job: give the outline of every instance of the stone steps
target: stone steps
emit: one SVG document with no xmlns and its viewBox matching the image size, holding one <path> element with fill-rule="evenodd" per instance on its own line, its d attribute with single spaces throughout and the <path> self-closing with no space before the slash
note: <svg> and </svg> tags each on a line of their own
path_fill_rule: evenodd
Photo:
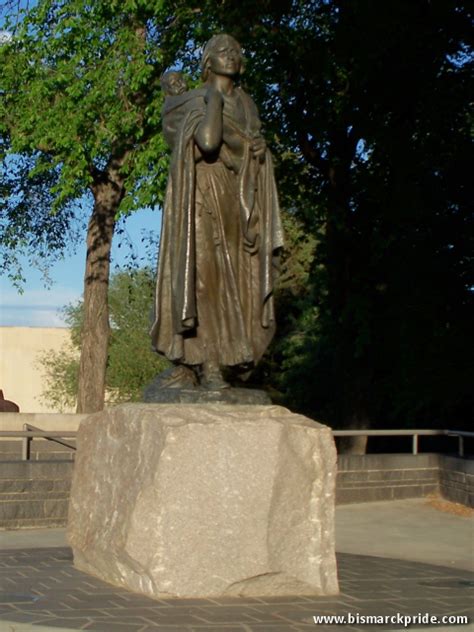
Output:
<svg viewBox="0 0 474 632">
<path fill-rule="evenodd" d="M 35 439 L 30 442 L 30 460 L 34 461 L 41 460 L 74 460 L 75 451 L 55 442 L 39 439 Z M 22 456 L 22 440 L 13 439 L 11 440 L 0 440 L 0 462 L 7 461 L 14 461 L 21 460 Z M 65 440 L 73 445 L 75 444 L 74 439 L 69 439 Z"/>
<path fill-rule="evenodd" d="M 26 493 L 31 494 L 49 492 L 69 492 L 70 488 L 70 479 L 46 479 L 2 478 L 0 481 L 0 494 L 2 499 L 4 494 L 17 494 Z"/>
<path fill-rule="evenodd" d="M 439 492 L 439 455 L 430 453 L 417 455 L 405 454 L 371 454 L 362 456 L 350 455 L 339 455 L 338 461 L 337 494 L 337 504 L 345 504 L 372 501 L 395 500 L 422 497 Z"/>
<path fill-rule="evenodd" d="M 5 529 L 48 527 L 66 526 L 72 471 L 72 460 L 26 461 L 11 460 L 0 463 L 0 528 Z"/>
<path fill-rule="evenodd" d="M 339 469 L 337 477 L 337 504 L 421 497 L 438 492 L 446 499 L 474 507 L 474 461 L 434 454 L 412 455 L 393 455 L 339 456 Z M 67 521 L 68 499 L 74 462 L 70 458 L 61 460 L 43 452 L 43 460 L 20 461 L 19 457 L 0 462 L 0 529 L 5 529 L 64 526 Z M 9 448 L 5 451 L 11 456 L 13 449 Z"/>
</svg>

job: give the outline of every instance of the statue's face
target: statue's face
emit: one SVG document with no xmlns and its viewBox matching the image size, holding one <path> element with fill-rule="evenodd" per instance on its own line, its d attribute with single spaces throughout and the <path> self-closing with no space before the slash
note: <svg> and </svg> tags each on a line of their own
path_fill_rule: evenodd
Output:
<svg viewBox="0 0 474 632">
<path fill-rule="evenodd" d="M 187 87 L 185 82 L 181 74 L 176 72 L 170 72 L 166 77 L 166 93 L 172 96 L 175 96 L 181 94 L 186 91 Z"/>
<path fill-rule="evenodd" d="M 214 73 L 218 75 L 233 76 L 240 72 L 241 64 L 241 55 L 240 50 L 235 41 L 226 37 L 224 37 L 218 41 L 216 46 L 209 52 L 209 69 Z"/>
</svg>

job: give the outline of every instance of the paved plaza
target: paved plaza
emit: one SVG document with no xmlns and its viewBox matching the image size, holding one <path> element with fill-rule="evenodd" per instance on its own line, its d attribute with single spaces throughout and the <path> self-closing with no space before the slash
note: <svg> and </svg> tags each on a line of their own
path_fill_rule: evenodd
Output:
<svg viewBox="0 0 474 632">
<path fill-rule="evenodd" d="M 429 613 L 438 617 L 464 615 L 474 620 L 474 567 L 472 517 L 440 512 L 422 500 L 344 506 L 337 509 L 337 540 L 340 593 L 337 597 L 233 598 L 207 599 L 164 599 L 157 601 L 113 587 L 73 568 L 71 550 L 65 544 L 63 530 L 0 533 L 0 579 L 2 592 L 0 598 L 0 632 L 44 632 L 48 630 L 94 630 L 98 632 L 180 632 L 280 632 L 334 629 L 334 625 L 316 625 L 313 616 L 325 615 L 353 616 L 353 623 L 343 625 L 345 629 L 360 630 L 375 628 L 363 624 L 362 616 L 413 615 Z M 375 629 L 402 629 L 404 624 L 392 623 L 388 625 L 376 625 Z M 452 625 L 436 625 L 436 630 L 455 630 Z M 474 625 L 456 626 L 460 630 L 473 630 Z M 420 629 L 419 624 L 409 629 Z"/>
</svg>

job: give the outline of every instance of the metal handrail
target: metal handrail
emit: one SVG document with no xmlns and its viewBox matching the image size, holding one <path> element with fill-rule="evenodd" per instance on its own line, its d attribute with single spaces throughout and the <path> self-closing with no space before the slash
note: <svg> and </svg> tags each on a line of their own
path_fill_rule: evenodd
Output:
<svg viewBox="0 0 474 632">
<path fill-rule="evenodd" d="M 474 437 L 474 432 L 452 430 L 414 429 L 388 429 L 384 430 L 333 430 L 333 436 L 412 436 L 412 454 L 418 454 L 418 436 L 458 436 L 458 452 L 459 456 L 464 456 L 464 437 Z"/>
<path fill-rule="evenodd" d="M 445 430 L 447 436 L 458 436 L 458 453 L 460 456 L 464 456 L 464 437 L 474 437 L 474 432 Z"/>
<path fill-rule="evenodd" d="M 11 438 L 20 438 L 24 437 L 37 438 L 45 438 L 52 437 L 51 441 L 52 440 L 58 441 L 54 437 L 73 437 L 77 436 L 77 431 L 42 431 L 0 431 L 0 438 L 4 437 Z"/>
<path fill-rule="evenodd" d="M 356 430 L 333 430 L 333 435 L 337 437 L 352 436 L 412 436 L 412 454 L 418 454 L 418 436 L 449 436 L 458 437 L 458 452 L 459 456 L 464 456 L 464 438 L 470 437 L 474 437 L 474 432 L 456 430 L 414 429 L 401 429 L 367 430 L 360 429 Z M 30 454 L 30 443 L 33 438 L 43 438 L 47 440 L 53 441 L 71 449 L 76 450 L 75 446 L 61 440 L 64 438 L 75 438 L 77 435 L 77 431 L 45 431 L 29 424 L 23 424 L 23 431 L 0 431 L 0 439 L 4 437 L 22 439 L 22 460 L 29 460 Z"/>
<path fill-rule="evenodd" d="M 23 426 L 23 431 L 0 431 L 0 438 L 7 437 L 22 438 L 22 460 L 30 460 L 30 445 L 33 438 L 43 438 L 47 440 L 55 442 L 73 450 L 76 450 L 76 446 L 62 440 L 62 438 L 73 437 L 77 437 L 77 431 L 45 431 L 30 424 L 25 423 Z"/>
</svg>

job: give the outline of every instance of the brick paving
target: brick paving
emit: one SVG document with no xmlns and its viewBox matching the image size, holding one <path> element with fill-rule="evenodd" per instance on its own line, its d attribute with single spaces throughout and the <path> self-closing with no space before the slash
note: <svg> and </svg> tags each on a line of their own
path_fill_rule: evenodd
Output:
<svg viewBox="0 0 474 632">
<path fill-rule="evenodd" d="M 337 554 L 341 594 L 335 597 L 229 598 L 209 599 L 171 599 L 153 600 L 109 585 L 73 568 L 70 548 L 52 548 L 9 550 L 0 553 L 0 631 L 22 631 L 22 625 L 41 626 L 42 630 L 61 628 L 102 632 L 300 632 L 312 629 L 334 630 L 334 626 L 315 626 L 313 615 L 333 614 L 388 615 L 399 613 L 409 616 L 427 612 L 433 615 L 468 615 L 474 622 L 474 574 L 468 571 L 414 562 L 344 553 Z M 375 627 L 360 625 L 343 625 L 347 630 L 367 630 Z M 403 625 L 375 626 L 382 629 L 401 629 Z"/>
</svg>

